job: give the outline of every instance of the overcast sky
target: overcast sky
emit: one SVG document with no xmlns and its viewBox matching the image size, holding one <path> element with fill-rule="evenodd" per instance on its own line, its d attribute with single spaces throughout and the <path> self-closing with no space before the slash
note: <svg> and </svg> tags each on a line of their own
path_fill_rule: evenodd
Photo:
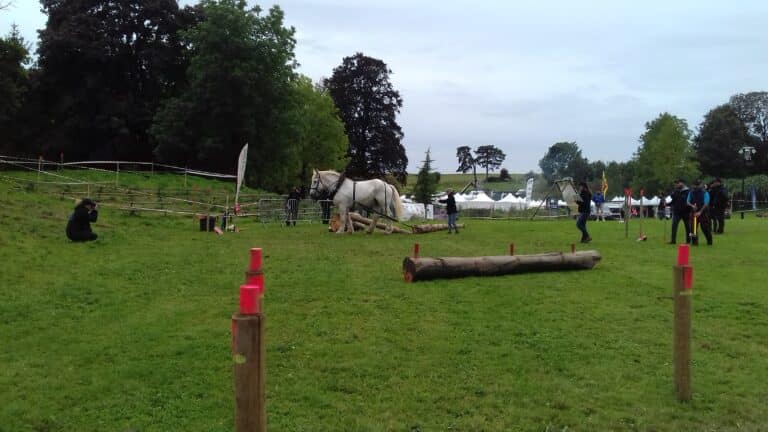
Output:
<svg viewBox="0 0 768 432">
<path fill-rule="evenodd" d="M 391 80 L 405 102 L 398 120 L 404 131 L 410 171 L 416 171 L 429 147 L 439 172 L 456 170 L 455 149 L 459 146 L 497 145 L 508 155 L 503 166 L 514 172 L 538 171 L 538 161 L 553 142 L 576 141 L 590 160 L 627 160 L 634 154 L 645 123 L 665 111 L 686 119 L 694 131 L 708 110 L 727 101 L 731 94 L 768 89 L 768 34 L 765 30 L 768 6 L 765 0 L 731 2 L 715 1 L 488 1 L 467 2 L 394 0 L 380 1 L 350 0 L 289 0 L 278 3 L 285 9 L 287 23 L 297 28 L 297 55 L 301 72 L 316 80 L 329 76 L 344 57 L 359 52 L 384 60 L 393 71 Z M 14 21 L 30 41 L 36 39 L 35 31 L 46 24 L 37 0 L 16 0 L 11 10 L 0 13 L 0 31 L 6 34 Z"/>
</svg>

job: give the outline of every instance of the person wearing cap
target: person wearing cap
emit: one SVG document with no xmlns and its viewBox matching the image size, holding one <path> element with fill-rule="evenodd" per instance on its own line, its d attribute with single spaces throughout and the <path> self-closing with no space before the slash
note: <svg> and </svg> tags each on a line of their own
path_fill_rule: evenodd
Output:
<svg viewBox="0 0 768 432">
<path fill-rule="evenodd" d="M 676 240 L 679 223 L 682 221 L 685 229 L 685 242 L 690 243 L 691 224 L 690 223 L 690 208 L 687 203 L 689 189 L 685 184 L 684 180 L 679 178 L 674 181 L 674 190 L 671 194 L 671 201 L 670 205 L 672 214 L 672 227 L 670 244 L 676 244 Z"/>
<path fill-rule="evenodd" d="M 591 208 L 592 194 L 588 186 L 584 181 L 579 184 L 579 196 L 580 200 L 578 203 L 578 210 L 579 214 L 576 225 L 582 234 L 581 243 L 587 243 L 592 240 L 587 231 L 586 225 L 590 216 Z"/>
<path fill-rule="evenodd" d="M 98 206 L 94 201 L 89 198 L 85 198 L 76 205 L 73 212 L 68 221 L 66 228 L 66 234 L 69 239 L 75 242 L 82 242 L 97 240 L 97 234 L 93 233 L 89 223 L 96 222 L 98 215 Z"/>
<path fill-rule="evenodd" d="M 453 189 L 447 188 L 447 198 L 438 201 L 445 204 L 446 204 L 446 210 L 448 218 L 448 234 L 450 234 L 452 229 L 454 230 L 455 234 L 458 234 L 458 229 L 456 223 L 457 216 L 458 212 L 455 200 Z"/>
<path fill-rule="evenodd" d="M 723 186 L 720 178 L 715 178 L 710 185 L 708 190 L 710 197 L 710 214 L 712 221 L 712 232 L 716 234 L 723 234 L 724 230 L 725 215 L 725 211 L 728 207 L 728 194 L 726 188 Z"/>
<path fill-rule="evenodd" d="M 696 219 L 697 223 L 706 237 L 708 245 L 712 245 L 712 237 L 709 220 L 709 209 L 710 197 L 708 192 L 703 189 L 703 185 L 700 179 L 697 179 L 693 184 L 693 188 L 689 193 L 686 201 Z M 692 236 L 692 244 L 696 246 L 698 245 L 698 240 L 697 236 Z M 692 227 L 694 230 L 696 227 Z"/>
</svg>

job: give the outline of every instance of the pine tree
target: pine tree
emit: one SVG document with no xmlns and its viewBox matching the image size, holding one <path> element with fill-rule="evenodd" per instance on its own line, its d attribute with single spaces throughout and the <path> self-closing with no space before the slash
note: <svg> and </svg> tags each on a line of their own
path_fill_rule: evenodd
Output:
<svg viewBox="0 0 768 432">
<path fill-rule="evenodd" d="M 415 201 L 426 205 L 432 203 L 432 197 L 435 193 L 440 179 L 440 174 L 436 172 L 432 172 L 432 161 L 429 148 L 426 153 L 426 157 L 418 174 L 417 181 L 414 187 L 414 193 Z"/>
</svg>

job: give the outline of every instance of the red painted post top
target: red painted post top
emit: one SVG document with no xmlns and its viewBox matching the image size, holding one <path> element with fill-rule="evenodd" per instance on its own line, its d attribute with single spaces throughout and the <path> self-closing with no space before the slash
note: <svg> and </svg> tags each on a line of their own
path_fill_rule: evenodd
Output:
<svg viewBox="0 0 768 432">
<path fill-rule="evenodd" d="M 413 257 L 415 258 L 419 258 L 419 243 L 414 243 L 414 248 Z"/>
<path fill-rule="evenodd" d="M 683 270 L 683 278 L 684 280 L 683 285 L 684 289 L 688 290 L 692 289 L 693 283 L 693 268 L 689 266 L 685 266 Z"/>
<path fill-rule="evenodd" d="M 246 284 L 240 286 L 239 310 L 240 314 L 249 315 L 257 314 L 261 313 L 261 302 L 263 295 L 263 286 Z"/>
<path fill-rule="evenodd" d="M 690 249 L 688 244 L 678 244 L 677 266 L 682 266 L 689 265 L 689 261 Z"/>
<path fill-rule="evenodd" d="M 253 272 L 257 272 L 262 270 L 263 259 L 262 250 L 261 248 L 250 248 L 250 261 L 249 270 Z"/>
</svg>

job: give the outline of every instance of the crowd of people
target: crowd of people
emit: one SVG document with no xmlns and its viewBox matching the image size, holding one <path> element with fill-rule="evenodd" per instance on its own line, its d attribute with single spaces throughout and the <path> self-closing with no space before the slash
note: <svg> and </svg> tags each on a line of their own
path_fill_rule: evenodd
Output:
<svg viewBox="0 0 768 432">
<path fill-rule="evenodd" d="M 713 245 L 713 234 L 724 234 L 726 210 L 729 206 L 729 196 L 720 178 L 716 178 L 708 186 L 699 179 L 694 180 L 691 188 L 687 187 L 683 179 L 677 179 L 674 183 L 674 189 L 670 195 L 671 199 L 672 228 L 670 244 L 676 244 L 678 228 L 681 220 L 684 226 L 686 243 L 698 245 L 698 232 L 702 233 L 706 239 L 708 245 Z M 596 214 L 596 220 L 605 220 L 605 198 L 601 192 L 592 193 L 587 183 L 581 182 L 579 186 L 578 214 L 576 226 L 581 233 L 581 243 L 589 243 L 592 239 L 587 230 L 587 223 L 591 215 L 591 204 L 594 203 Z M 662 217 L 667 203 L 662 198 L 659 208 L 660 219 Z"/>
<path fill-rule="evenodd" d="M 698 245 L 698 232 L 703 232 L 708 245 L 713 245 L 713 234 L 723 234 L 725 225 L 725 212 L 729 205 L 728 194 L 720 179 L 716 178 L 711 184 L 705 185 L 699 178 L 692 183 L 693 188 L 688 188 L 683 179 L 676 179 L 675 188 L 671 196 L 672 223 L 671 244 L 676 244 L 677 235 L 679 224 L 682 220 L 684 226 L 687 243 Z"/>
</svg>

